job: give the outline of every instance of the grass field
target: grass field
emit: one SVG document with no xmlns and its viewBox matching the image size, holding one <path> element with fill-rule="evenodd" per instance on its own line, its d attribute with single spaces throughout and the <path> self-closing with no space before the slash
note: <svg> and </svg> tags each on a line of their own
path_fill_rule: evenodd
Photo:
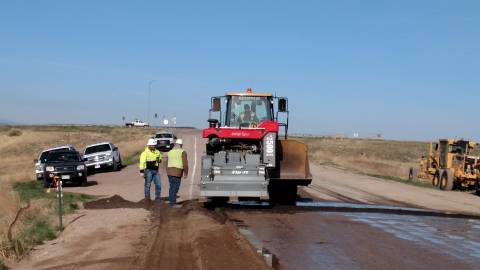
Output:
<svg viewBox="0 0 480 270">
<path fill-rule="evenodd" d="M 46 195 L 40 184 L 33 180 L 35 176 L 33 159 L 37 158 L 40 152 L 44 149 L 67 144 L 73 145 L 78 151 L 82 152 L 86 145 L 104 141 L 111 141 L 119 147 L 124 163 L 131 164 L 135 162 L 137 154 L 143 149 L 147 138 L 156 131 L 152 129 L 143 129 L 116 127 L 72 126 L 28 126 L 16 127 L 0 126 L 0 187 L 2 191 L 0 198 L 0 258 L 0 262 L 7 257 L 14 255 L 7 247 L 11 247 L 11 243 L 7 243 L 7 230 L 21 207 L 25 207 L 30 200 L 30 207 L 22 213 L 21 219 L 15 227 L 14 236 L 24 242 L 24 248 L 50 238 L 55 232 L 55 228 L 51 226 L 55 208 L 50 197 Z M 75 210 L 76 201 L 81 201 L 86 198 L 69 195 L 65 195 L 67 211 Z"/>
<path fill-rule="evenodd" d="M 384 140 L 356 139 L 324 137 L 318 137 L 314 138 L 295 138 L 308 144 L 311 162 L 322 165 L 328 165 L 342 168 L 365 174 L 394 178 L 407 179 L 409 167 L 417 167 L 422 154 L 428 153 L 429 144 L 425 142 L 392 141 Z"/>
</svg>

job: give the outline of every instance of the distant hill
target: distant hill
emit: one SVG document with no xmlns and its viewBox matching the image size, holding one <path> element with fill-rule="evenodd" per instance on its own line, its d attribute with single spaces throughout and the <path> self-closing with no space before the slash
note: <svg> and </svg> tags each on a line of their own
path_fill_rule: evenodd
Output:
<svg viewBox="0 0 480 270">
<path fill-rule="evenodd" d="M 0 125 L 14 125 L 19 124 L 13 121 L 2 119 L 0 119 Z"/>
</svg>

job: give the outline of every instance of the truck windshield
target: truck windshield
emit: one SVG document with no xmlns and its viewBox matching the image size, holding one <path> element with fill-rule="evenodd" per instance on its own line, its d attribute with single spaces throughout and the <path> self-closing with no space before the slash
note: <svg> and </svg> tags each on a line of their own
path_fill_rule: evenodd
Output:
<svg viewBox="0 0 480 270">
<path fill-rule="evenodd" d="M 108 144 L 100 144 L 102 145 L 98 145 L 87 147 L 85 151 L 85 155 L 91 154 L 94 153 L 109 151 L 111 151 L 110 145 Z"/>
<path fill-rule="evenodd" d="M 254 124 L 258 124 L 263 121 L 268 120 L 272 120 L 273 110 L 271 99 L 271 97 L 240 96 L 230 96 L 227 100 L 226 125 L 229 126 L 245 126 L 247 127 Z"/>
<path fill-rule="evenodd" d="M 172 135 L 170 134 L 156 134 L 155 138 L 172 138 Z"/>
<path fill-rule="evenodd" d="M 70 150 L 67 148 L 60 148 L 58 149 L 47 151 L 42 152 L 39 158 L 39 159 L 41 162 L 45 162 L 49 154 L 50 153 L 54 151 Z"/>
<path fill-rule="evenodd" d="M 80 156 L 75 152 L 66 152 L 52 151 L 47 157 L 47 162 L 76 162 L 80 161 Z"/>
</svg>

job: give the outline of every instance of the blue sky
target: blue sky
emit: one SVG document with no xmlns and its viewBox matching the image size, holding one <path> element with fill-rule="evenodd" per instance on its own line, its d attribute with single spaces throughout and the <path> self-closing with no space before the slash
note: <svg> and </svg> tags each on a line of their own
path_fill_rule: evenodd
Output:
<svg viewBox="0 0 480 270">
<path fill-rule="evenodd" d="M 180 125 L 206 126 L 210 97 L 234 89 L 242 90 L 248 87 L 290 97 L 291 132 L 329 134 L 358 132 L 362 135 L 380 133 L 387 138 L 421 140 L 449 137 L 480 139 L 480 127 L 476 120 L 480 95 L 480 1 L 470 1 L 200 1 L 0 1 L 0 118 L 23 123 L 94 123 L 103 124 L 120 123 L 123 114 L 130 120 L 136 117 L 146 119 L 148 80 L 157 80 L 152 85 L 152 113 L 169 116 L 176 115 Z"/>
</svg>

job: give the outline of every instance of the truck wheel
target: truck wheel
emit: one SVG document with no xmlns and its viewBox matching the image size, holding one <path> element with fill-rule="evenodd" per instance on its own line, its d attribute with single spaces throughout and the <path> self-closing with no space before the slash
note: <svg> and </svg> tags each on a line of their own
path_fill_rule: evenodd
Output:
<svg viewBox="0 0 480 270">
<path fill-rule="evenodd" d="M 432 185 L 433 187 L 437 187 L 438 189 L 440 176 L 440 172 L 438 169 L 433 176 L 432 179 Z"/>
<path fill-rule="evenodd" d="M 87 179 L 87 177 L 85 177 L 85 179 L 84 177 L 80 183 L 81 186 L 86 186 L 88 182 Z"/>
<path fill-rule="evenodd" d="M 476 186 L 476 195 L 480 196 L 480 180 L 477 179 Z"/>
<path fill-rule="evenodd" d="M 120 171 L 123 167 L 121 156 L 119 156 L 118 167 Z"/>
<path fill-rule="evenodd" d="M 448 170 L 444 170 L 441 176 L 439 185 L 439 189 L 441 190 L 445 190 L 449 191 L 453 189 L 453 184 L 454 181 L 452 173 Z"/>
<path fill-rule="evenodd" d="M 414 168 L 410 168 L 408 177 L 409 181 L 417 181 L 418 179 L 418 169 Z"/>
</svg>

